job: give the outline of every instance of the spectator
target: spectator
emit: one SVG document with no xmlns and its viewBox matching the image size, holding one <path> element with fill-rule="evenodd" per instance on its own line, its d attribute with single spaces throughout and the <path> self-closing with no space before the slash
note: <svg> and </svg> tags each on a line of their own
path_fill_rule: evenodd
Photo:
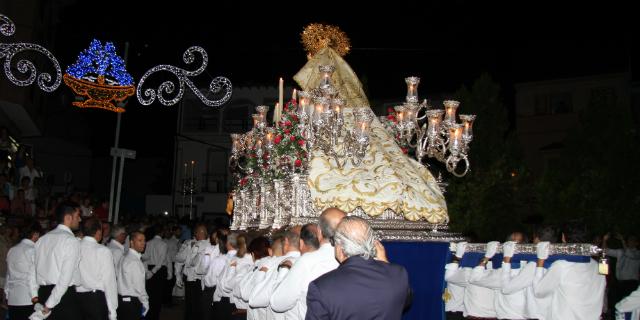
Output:
<svg viewBox="0 0 640 320">
<path fill-rule="evenodd" d="M 335 233 L 335 257 L 341 263 L 337 269 L 327 273 L 310 283 L 306 299 L 308 307 L 306 319 L 400 319 L 405 305 L 410 296 L 410 289 L 407 271 L 401 266 L 376 260 L 376 252 L 374 232 L 365 220 L 357 217 L 345 217 L 338 226 Z"/>
<path fill-rule="evenodd" d="M 25 166 L 20 168 L 19 170 L 20 174 L 20 180 L 21 182 L 24 177 L 29 177 L 29 186 L 33 188 L 33 183 L 35 178 L 41 178 L 42 176 L 41 172 L 37 170 L 34 166 L 34 161 L 31 157 L 26 159 L 26 164 Z"/>
</svg>

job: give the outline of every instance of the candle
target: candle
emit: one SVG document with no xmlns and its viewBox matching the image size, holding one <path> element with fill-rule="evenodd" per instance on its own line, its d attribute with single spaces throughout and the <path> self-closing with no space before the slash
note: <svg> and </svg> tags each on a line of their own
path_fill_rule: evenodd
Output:
<svg viewBox="0 0 640 320">
<path fill-rule="evenodd" d="M 280 78 L 279 81 L 279 98 L 278 102 L 281 108 L 284 104 L 283 97 L 283 85 L 284 83 L 282 78 Z M 280 120 L 280 118 L 281 114 L 278 114 L 278 120 Z"/>
<path fill-rule="evenodd" d="M 277 103 L 274 109 L 273 117 L 273 121 L 277 128 L 278 126 L 279 128 L 279 123 L 281 115 L 281 105 L 278 103 Z"/>
<path fill-rule="evenodd" d="M 184 165 L 184 173 L 183 178 L 186 179 L 187 177 L 187 162 L 185 162 Z"/>
<path fill-rule="evenodd" d="M 193 159 L 191 162 L 191 181 L 193 181 L 194 175 L 194 170 L 195 162 Z"/>
<path fill-rule="evenodd" d="M 293 100 L 295 101 L 297 97 L 297 90 L 295 89 L 293 89 L 292 100 Z"/>
</svg>

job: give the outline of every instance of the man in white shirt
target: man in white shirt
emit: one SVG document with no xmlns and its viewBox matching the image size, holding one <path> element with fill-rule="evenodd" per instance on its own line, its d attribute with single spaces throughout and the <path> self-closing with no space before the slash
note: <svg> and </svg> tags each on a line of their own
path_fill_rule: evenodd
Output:
<svg viewBox="0 0 640 320">
<path fill-rule="evenodd" d="M 119 320 L 138 320 L 146 315 L 149 308 L 149 304 L 148 295 L 145 286 L 145 278 L 146 270 L 141 258 L 141 254 L 144 250 L 145 246 L 145 237 L 143 233 L 136 231 L 130 235 L 129 248 L 120 261 L 117 270 L 118 298 L 118 302 L 117 315 Z"/>
<path fill-rule="evenodd" d="M 283 246 L 283 235 L 280 233 L 273 235 L 269 251 L 271 256 L 263 261 L 265 262 L 260 264 L 257 262 L 250 278 L 241 286 L 241 298 L 248 304 L 247 315 L 247 319 L 267 319 L 267 313 L 268 311 L 266 307 L 261 307 L 257 308 L 250 305 L 249 304 L 251 297 L 257 288 L 257 285 L 263 282 L 267 273 L 269 267 L 273 268 L 278 266 L 273 263 L 281 261 L 281 257 L 284 255 Z"/>
<path fill-rule="evenodd" d="M 163 295 L 163 304 L 166 306 L 172 306 L 172 294 L 173 288 L 175 284 L 174 269 L 175 257 L 178 251 L 180 244 L 178 237 L 175 235 L 173 227 L 167 226 L 165 229 L 163 240 L 167 245 L 167 253 L 166 257 L 167 275 Z M 174 227 L 179 230 L 179 227 Z"/>
<path fill-rule="evenodd" d="M 270 298 L 270 306 L 275 312 L 286 313 L 286 318 L 297 319 L 304 319 L 306 314 L 306 299 L 309 283 L 324 274 L 337 268 L 339 264 L 335 258 L 334 248 L 330 242 L 334 235 L 337 226 L 346 215 L 344 212 L 336 208 L 330 208 L 323 211 L 319 219 L 320 232 L 318 237 L 320 241 L 320 248 L 316 251 L 307 253 L 301 256 L 296 262 Z"/>
<path fill-rule="evenodd" d="M 301 226 L 290 227 L 284 234 L 283 243 L 284 256 L 274 259 L 267 265 L 259 269 L 260 272 L 265 274 L 263 280 L 257 283 L 249 299 L 249 306 L 255 309 L 262 308 L 266 309 L 266 319 L 285 319 L 285 314 L 274 312 L 269 305 L 271 296 L 300 256 L 300 236 Z"/>
<path fill-rule="evenodd" d="M 80 318 L 79 310 L 77 306 L 77 297 L 73 279 L 79 263 L 79 241 L 75 237 L 72 230 L 77 230 L 81 221 L 79 204 L 71 202 L 66 202 L 59 205 L 56 210 L 56 217 L 59 224 L 56 228 L 43 236 L 35 245 L 36 280 L 39 287 L 38 294 L 39 302 L 43 304 L 43 314 L 51 313 L 47 319 L 54 320 L 58 319 L 67 320 L 74 320 Z"/>
<path fill-rule="evenodd" d="M 209 238 L 206 226 L 202 224 L 197 224 L 193 230 L 195 240 L 189 241 L 185 243 L 176 256 L 176 262 L 184 263 L 183 268 L 183 272 L 186 276 L 186 280 L 184 285 L 185 289 L 185 307 L 184 320 L 193 319 L 202 304 L 202 289 L 201 285 L 202 275 L 196 273 L 195 268 L 200 260 L 205 251 L 210 245 Z"/>
<path fill-rule="evenodd" d="M 628 296 L 620 301 L 615 305 L 616 313 L 616 320 L 621 320 L 625 319 L 625 313 L 631 313 L 631 320 L 640 320 L 640 286 Z"/>
<path fill-rule="evenodd" d="M 126 240 L 127 236 L 124 226 L 116 226 L 112 228 L 111 235 L 111 239 L 107 246 L 110 250 L 112 255 L 113 260 L 114 268 L 117 268 L 118 264 L 126 249 L 125 250 L 124 244 Z"/>
<path fill-rule="evenodd" d="M 218 230 L 212 233 L 210 240 L 211 244 L 205 249 L 203 255 L 201 255 L 200 260 L 196 266 L 195 270 L 197 274 L 202 276 L 201 284 L 202 292 L 200 310 L 203 319 L 209 319 L 213 317 L 213 296 L 220 277 L 227 262 L 226 252 L 227 254 L 227 237 L 224 231 Z"/>
<path fill-rule="evenodd" d="M 605 277 L 598 273 L 598 263 L 592 259 L 587 263 L 579 263 L 562 260 L 555 261 L 548 270 L 544 271 L 544 263 L 549 255 L 549 242 L 539 242 L 538 247 L 538 267 L 536 271 L 536 279 L 533 285 L 535 296 L 539 298 L 550 297 L 550 306 L 544 309 L 542 319 L 549 320 L 596 320 L 600 318 L 603 309 L 604 293 L 606 284 Z M 567 225 L 566 230 L 563 234 L 563 242 L 576 243 L 585 243 L 586 239 L 584 229 L 577 225 Z"/>
<path fill-rule="evenodd" d="M 83 319 L 103 319 L 116 320 L 118 300 L 117 295 L 117 285 L 114 265 L 112 263 L 113 259 L 110 250 L 104 246 L 99 244 L 102 237 L 102 228 L 100 220 L 96 218 L 90 218 L 83 222 L 83 231 L 84 237 L 80 243 L 80 259 L 78 269 L 77 287 L 79 306 Z"/>
<path fill-rule="evenodd" d="M 447 286 L 444 301 L 445 299 L 445 306 L 446 318 L 449 320 L 459 320 L 464 319 L 463 313 L 464 311 L 464 298 L 465 288 L 468 281 L 469 272 L 459 267 L 459 264 L 466 250 L 466 242 L 460 242 L 456 244 L 456 252 L 451 263 L 447 264 L 445 267 L 445 281 L 447 282 Z"/>
<path fill-rule="evenodd" d="M 146 248 L 142 258 L 142 260 L 147 268 L 146 273 L 146 288 L 149 295 L 149 310 L 146 319 L 151 320 L 159 320 L 159 317 L 162 305 L 162 296 L 167 275 L 166 260 L 167 262 L 167 245 L 160 236 L 156 234 L 156 227 L 152 227 L 148 230 L 148 234 L 153 238 L 146 243 Z"/>
<path fill-rule="evenodd" d="M 464 313 L 466 317 L 485 318 L 496 318 L 495 297 L 495 293 L 494 288 L 489 287 L 488 279 L 494 272 L 491 261 L 497 250 L 498 242 L 493 241 L 488 243 L 485 251 L 485 255 L 477 266 L 473 268 L 470 275 L 469 282 L 465 290 L 464 303 L 465 312 Z"/>
<path fill-rule="evenodd" d="M 7 256 L 7 274 L 4 289 L 8 305 L 9 319 L 22 320 L 27 320 L 34 310 L 33 303 L 37 302 L 37 292 L 38 288 L 35 277 L 35 244 L 38 240 L 41 232 L 38 225 L 33 225 L 24 234 L 24 238 L 16 245 L 9 250 Z"/>
<path fill-rule="evenodd" d="M 19 167 L 20 179 L 21 182 L 24 177 L 29 177 L 29 186 L 32 187 L 34 182 L 35 178 L 40 178 L 42 177 L 40 172 L 34 167 L 34 160 L 31 158 L 27 158 L 26 161 L 26 165 L 20 168 Z"/>
</svg>

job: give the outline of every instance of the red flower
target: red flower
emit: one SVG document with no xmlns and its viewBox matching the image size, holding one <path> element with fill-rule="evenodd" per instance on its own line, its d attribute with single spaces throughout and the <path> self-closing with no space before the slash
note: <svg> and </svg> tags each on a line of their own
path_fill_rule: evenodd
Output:
<svg viewBox="0 0 640 320">
<path fill-rule="evenodd" d="M 291 116 L 291 117 L 294 121 L 298 121 L 299 120 L 298 116 L 294 114 L 294 115 Z"/>
<path fill-rule="evenodd" d="M 284 133 L 286 134 L 290 134 L 290 129 L 284 129 Z"/>
<path fill-rule="evenodd" d="M 265 160 L 268 160 L 269 158 L 269 154 L 268 153 L 264 153 L 262 158 Z"/>
<path fill-rule="evenodd" d="M 293 142 L 296 140 L 296 137 L 292 135 L 291 137 L 290 135 L 290 141 Z"/>
<path fill-rule="evenodd" d="M 396 122 L 396 117 L 393 115 L 391 114 L 387 116 L 387 119 L 391 121 Z"/>
<path fill-rule="evenodd" d="M 291 126 L 292 123 L 290 122 L 292 121 L 286 120 L 284 123 L 285 126 L 287 127 Z"/>
<path fill-rule="evenodd" d="M 305 145 L 305 140 L 303 139 L 299 139 L 298 142 L 299 146 L 301 146 L 301 147 Z"/>
<path fill-rule="evenodd" d="M 281 142 L 282 138 L 282 136 L 278 135 L 277 135 L 274 140 L 274 144 L 279 144 Z"/>
<path fill-rule="evenodd" d="M 387 111 L 389 114 L 394 113 L 395 113 L 395 111 L 393 107 L 389 107 L 388 106 Z"/>
<path fill-rule="evenodd" d="M 240 185 L 242 186 L 246 185 L 247 181 L 247 178 L 245 177 L 240 180 Z"/>
<path fill-rule="evenodd" d="M 408 150 L 409 152 L 408 148 L 404 147 L 401 147 L 401 149 L 404 154 L 408 154 Z"/>
<path fill-rule="evenodd" d="M 296 167 L 300 167 L 302 165 L 302 161 L 300 159 L 296 159 L 294 163 L 294 164 Z"/>
</svg>

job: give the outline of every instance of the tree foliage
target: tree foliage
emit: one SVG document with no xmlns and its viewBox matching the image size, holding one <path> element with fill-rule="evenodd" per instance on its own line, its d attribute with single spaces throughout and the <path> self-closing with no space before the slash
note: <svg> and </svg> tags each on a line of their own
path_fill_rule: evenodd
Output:
<svg viewBox="0 0 640 320">
<path fill-rule="evenodd" d="M 456 92 L 455 96 L 461 102 L 459 111 L 478 115 L 474 128 L 474 140 L 470 145 L 470 153 L 471 171 L 463 178 L 450 178 L 446 196 L 452 229 L 483 240 L 502 240 L 512 229 L 519 229 L 527 214 L 525 203 L 528 202 L 527 182 L 528 176 L 519 158 L 519 150 L 515 137 L 509 130 L 508 111 L 501 98 L 500 86 L 492 80 L 489 75 L 485 74 L 474 82 L 470 89 L 464 86 Z"/>
</svg>

